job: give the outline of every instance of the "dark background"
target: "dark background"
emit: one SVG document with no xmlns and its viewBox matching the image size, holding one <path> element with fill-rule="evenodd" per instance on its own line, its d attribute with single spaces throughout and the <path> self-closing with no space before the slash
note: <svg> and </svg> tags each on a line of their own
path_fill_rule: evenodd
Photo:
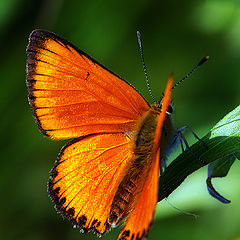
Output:
<svg viewBox="0 0 240 240">
<path fill-rule="evenodd" d="M 178 127 L 188 125 L 202 138 L 220 119 L 239 104 L 240 76 L 240 2 L 232 0 L 153 1 L 143 0 L 136 1 L 88 0 L 79 1 L 69 0 L 47 0 L 43 1 L 17 0 L 1 1 L 0 3 L 0 44 L 1 48 L 0 67 L 1 84 L 0 103 L 1 118 L 0 129 L 1 137 L 0 212 L 0 239 L 48 240 L 63 239 L 67 240 L 84 239 L 98 239 L 94 234 L 82 234 L 72 227 L 70 223 L 57 214 L 47 192 L 47 183 L 49 174 L 58 153 L 65 142 L 55 142 L 43 137 L 33 119 L 27 100 L 27 90 L 25 84 L 25 65 L 26 57 L 25 50 L 30 32 L 34 29 L 41 28 L 55 32 L 73 43 L 108 68 L 134 85 L 147 99 L 151 101 L 145 82 L 135 31 L 140 30 L 142 34 L 146 64 L 153 93 L 156 98 L 160 97 L 169 76 L 172 72 L 176 83 L 192 69 L 203 56 L 209 55 L 211 59 L 181 85 L 173 91 L 173 99 L 175 110 L 175 122 Z M 240 169 L 239 162 L 235 162 L 227 178 L 214 181 L 217 189 L 233 202 L 228 205 L 223 205 L 208 195 L 205 184 L 207 169 L 201 169 L 186 180 L 169 198 L 170 203 L 182 210 L 177 211 L 165 201 L 158 204 L 153 225 L 150 230 L 149 239 L 220 239 L 240 239 Z M 119 228 L 101 238 L 103 239 L 116 239 Z M 191 212 L 200 215 L 197 219 L 180 211 Z M 189 136 L 190 142 L 195 140 Z"/>
</svg>

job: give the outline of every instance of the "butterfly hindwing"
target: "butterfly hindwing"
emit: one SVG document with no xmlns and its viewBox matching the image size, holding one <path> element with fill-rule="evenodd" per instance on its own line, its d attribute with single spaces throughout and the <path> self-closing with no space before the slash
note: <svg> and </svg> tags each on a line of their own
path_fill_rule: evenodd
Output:
<svg viewBox="0 0 240 240">
<path fill-rule="evenodd" d="M 88 136 L 81 139 L 75 139 L 63 148 L 51 173 L 49 184 L 49 189 L 50 195 L 55 204 L 57 209 L 75 225 L 84 231 L 93 230 L 102 235 L 110 226 L 107 221 L 112 201 L 118 186 L 127 170 L 131 161 L 132 157 L 131 143 L 128 137 L 123 134 L 117 133 L 115 134 L 100 134 Z"/>
<path fill-rule="evenodd" d="M 46 135 L 52 138 L 63 139 L 78 137 L 94 133 L 111 132 L 127 132 L 135 127 L 136 120 L 150 107 L 146 101 L 132 86 L 109 71 L 69 42 L 54 34 L 43 30 L 36 30 L 31 33 L 27 50 L 27 84 L 29 92 L 29 101 L 33 110 L 34 115 L 42 132 Z"/>
</svg>

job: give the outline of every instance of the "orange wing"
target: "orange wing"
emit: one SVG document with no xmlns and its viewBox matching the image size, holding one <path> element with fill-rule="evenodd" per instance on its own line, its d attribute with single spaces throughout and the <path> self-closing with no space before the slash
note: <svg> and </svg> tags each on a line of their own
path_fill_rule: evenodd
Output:
<svg viewBox="0 0 240 240">
<path fill-rule="evenodd" d="M 156 130 L 154 139 L 153 152 L 153 161 L 144 184 L 143 189 L 132 211 L 129 215 L 127 219 L 123 229 L 120 234 L 118 240 L 136 240 L 143 239 L 147 236 L 150 225 L 152 221 L 156 205 L 158 198 L 158 184 L 159 170 L 160 152 L 159 143 L 163 125 L 168 107 L 171 99 L 172 76 L 168 81 L 167 85 L 162 102 L 161 112 L 159 116 Z"/>
<path fill-rule="evenodd" d="M 127 132 L 135 127 L 136 121 L 150 106 L 142 96 L 129 84 L 112 73 L 69 42 L 54 34 L 43 30 L 36 30 L 31 33 L 27 50 L 27 84 L 29 92 L 29 100 L 40 129 L 44 134 L 52 138 L 61 139 L 73 138 L 95 133 L 112 132 Z"/>
<path fill-rule="evenodd" d="M 118 133 L 114 134 L 98 134 L 89 136 L 74 140 L 65 146 L 58 157 L 55 167 L 53 168 L 49 182 L 49 189 L 50 195 L 56 206 L 57 210 L 70 220 L 75 225 L 84 231 L 95 230 L 98 234 L 102 234 L 111 227 L 107 222 L 110 209 L 116 190 L 124 175 L 129 167 L 131 157 L 133 153 L 131 143 L 128 137 L 123 134 Z"/>
</svg>

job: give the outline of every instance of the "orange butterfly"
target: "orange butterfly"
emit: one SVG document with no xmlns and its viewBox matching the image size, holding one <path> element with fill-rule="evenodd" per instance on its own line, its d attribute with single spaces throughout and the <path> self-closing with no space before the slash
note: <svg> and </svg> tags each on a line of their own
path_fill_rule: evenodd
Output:
<svg viewBox="0 0 240 240">
<path fill-rule="evenodd" d="M 101 65 L 69 42 L 54 34 L 43 30 L 36 30 L 31 33 L 27 50 L 27 78 L 28 96 L 30 104 L 39 127 L 43 134 L 53 139 L 66 139 L 75 138 L 62 149 L 52 170 L 49 181 L 49 193 L 59 212 L 84 232 L 92 230 L 101 235 L 122 221 L 124 226 L 118 238 L 124 240 L 142 239 L 146 237 L 153 218 L 158 192 L 159 162 L 165 155 L 174 131 L 171 118 L 172 108 L 170 104 L 173 78 L 169 78 L 164 95 L 161 101 L 151 106 L 136 89 Z"/>
</svg>

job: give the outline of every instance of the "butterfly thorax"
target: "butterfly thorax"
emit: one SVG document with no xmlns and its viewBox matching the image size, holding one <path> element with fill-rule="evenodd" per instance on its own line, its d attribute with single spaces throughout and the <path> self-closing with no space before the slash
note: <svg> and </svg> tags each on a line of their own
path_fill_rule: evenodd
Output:
<svg viewBox="0 0 240 240">
<path fill-rule="evenodd" d="M 112 226 L 117 225 L 127 216 L 136 203 L 137 196 L 141 193 L 146 178 L 153 161 L 153 145 L 154 139 L 158 118 L 162 110 L 157 105 L 153 105 L 143 116 L 138 123 L 138 128 L 133 139 L 134 144 L 133 145 L 134 158 L 128 172 L 123 179 L 120 184 L 116 193 L 112 204 L 110 213 L 108 221 Z M 165 157 L 166 151 L 163 149 L 167 148 L 170 143 L 175 131 L 172 122 L 171 114 L 167 114 L 163 126 L 162 134 L 160 142 L 160 159 Z"/>
<path fill-rule="evenodd" d="M 146 112 L 146 114 L 142 120 L 139 125 L 138 132 L 136 136 L 135 143 L 135 153 L 138 154 L 152 154 L 153 142 L 157 123 L 159 115 L 161 111 L 161 110 L 158 104 L 154 104 L 150 110 Z M 172 139 L 175 134 L 176 130 L 173 125 L 172 112 L 167 112 L 164 123 L 163 122 L 162 134 L 160 140 L 160 147 L 161 151 L 160 152 L 161 158 L 165 156 L 168 152 L 168 148 L 171 148 L 172 143 Z"/>
</svg>

